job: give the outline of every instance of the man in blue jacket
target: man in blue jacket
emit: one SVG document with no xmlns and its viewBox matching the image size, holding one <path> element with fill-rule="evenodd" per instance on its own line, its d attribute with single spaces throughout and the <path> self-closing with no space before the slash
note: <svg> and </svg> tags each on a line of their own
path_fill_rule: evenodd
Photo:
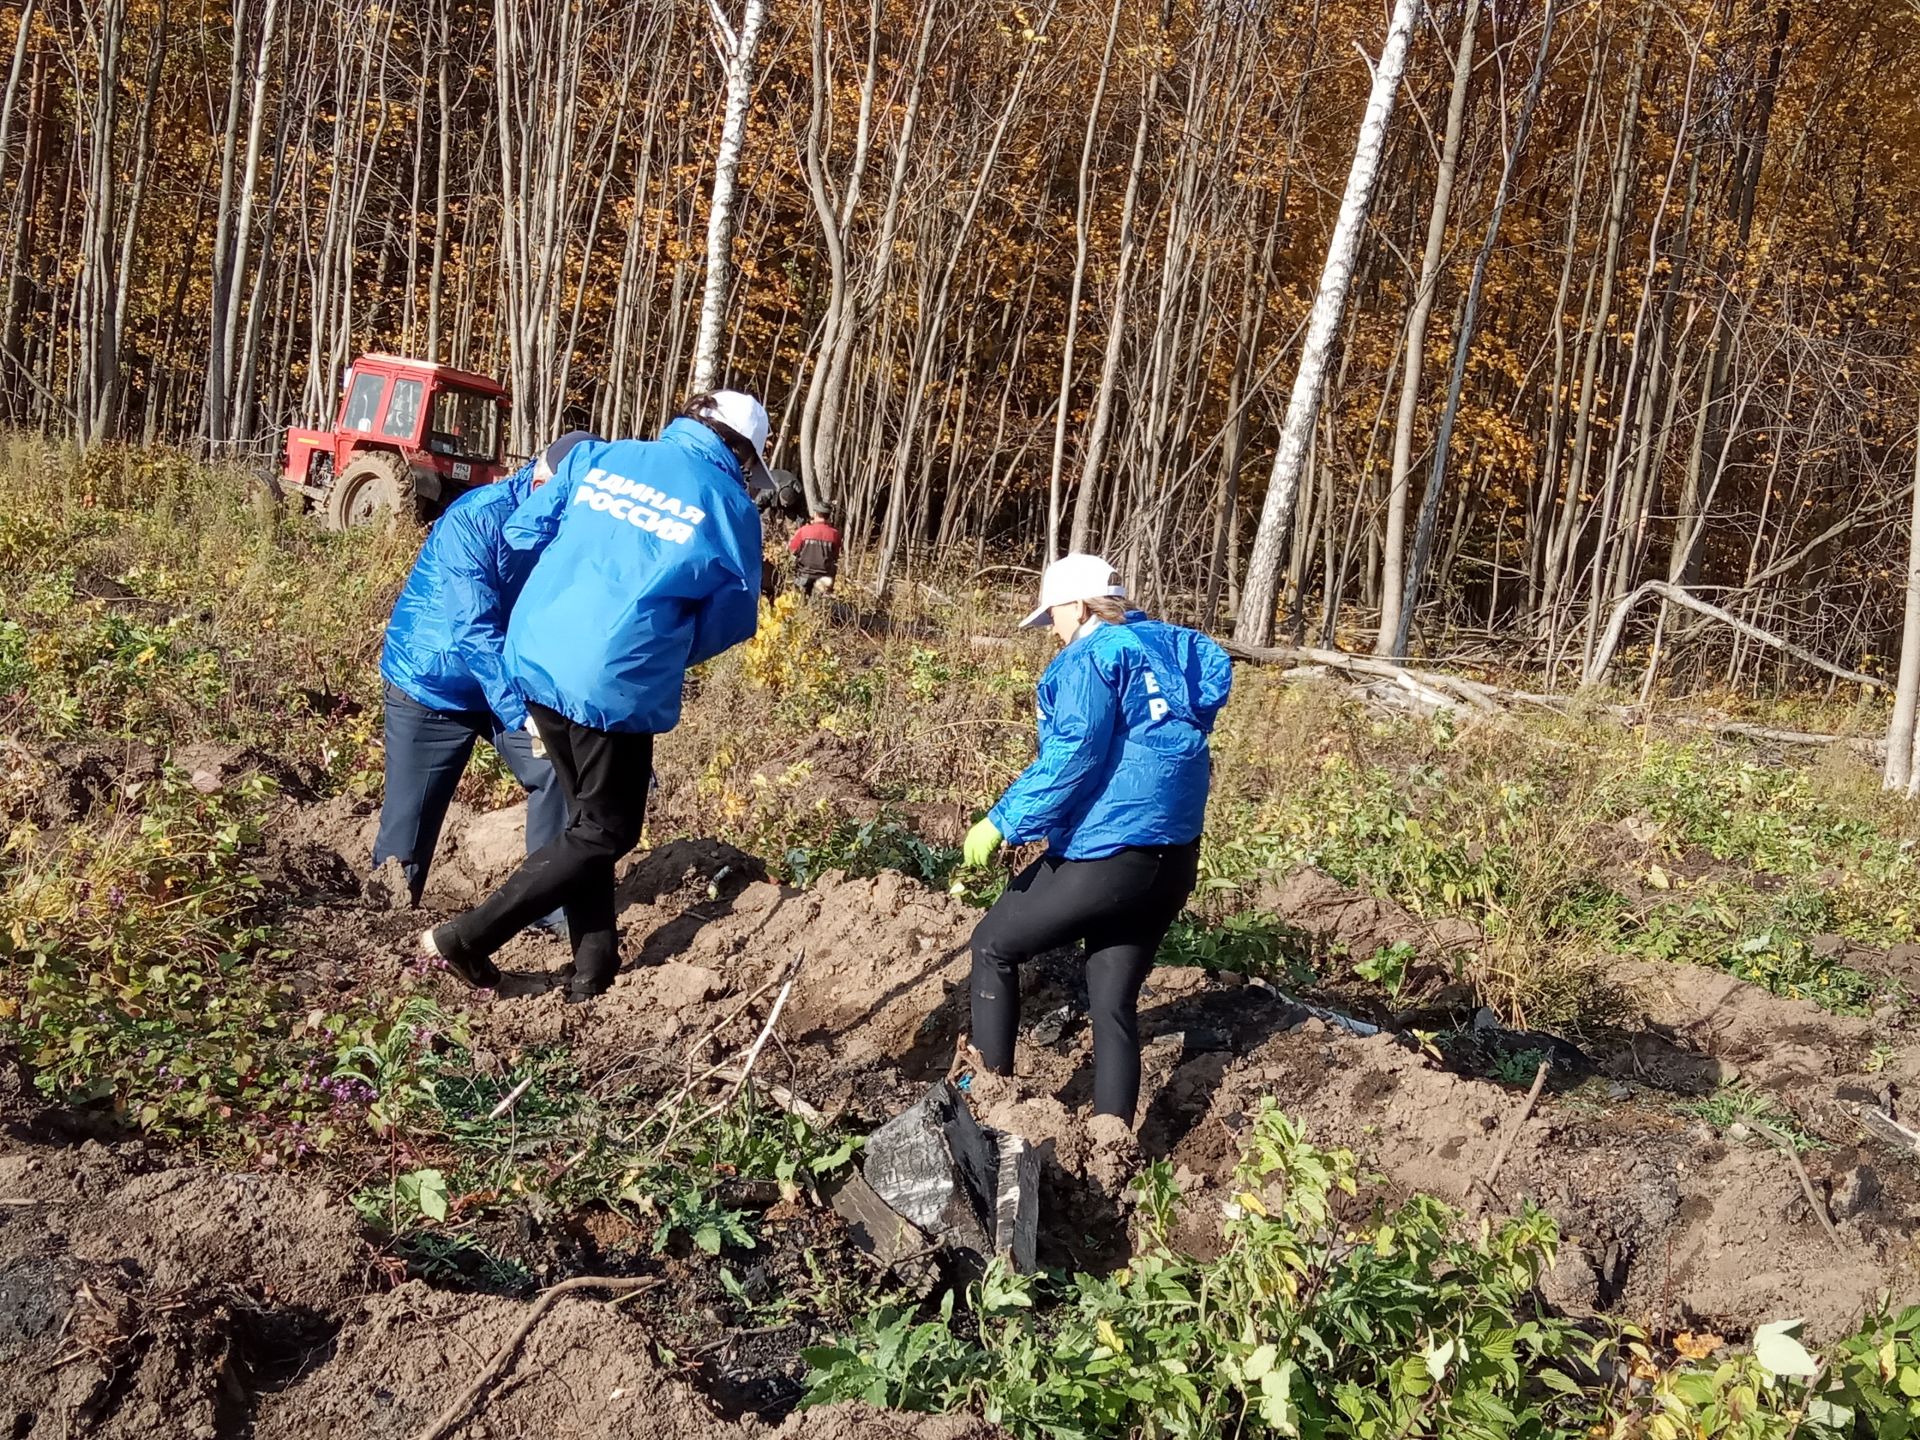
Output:
<svg viewBox="0 0 1920 1440">
<path fill-rule="evenodd" d="M 537 558 L 509 622 L 504 666 L 528 711 L 528 729 L 551 758 L 569 802 L 569 825 L 480 906 L 421 936 L 421 946 L 477 987 L 498 983 L 492 955 L 508 938 L 558 903 L 564 905 L 574 953 L 567 998 L 584 1001 L 609 987 L 618 968 L 614 875 L 616 862 L 638 842 L 643 824 L 654 737 L 678 723 L 685 672 L 751 636 L 757 628 L 762 542 L 752 491 L 765 483 L 766 412 L 756 399 L 736 390 L 695 397 L 656 441 L 593 442 L 576 448 L 551 484 L 526 500 L 504 526 L 506 544 Z"/>
<path fill-rule="evenodd" d="M 531 854 L 559 834 L 566 822 L 565 799 L 550 763 L 533 753 L 524 704 L 506 676 L 503 660 L 508 618 L 532 561 L 503 540 L 503 526 L 520 504 L 547 482 L 577 444 L 597 437 L 572 431 L 504 480 L 458 497 L 432 528 L 394 607 L 380 665 L 384 683 L 385 789 L 373 860 L 376 870 L 390 858 L 401 862 L 413 902 L 418 904 L 449 806 L 477 739 L 486 738 L 527 790 L 526 844 Z"/>
</svg>

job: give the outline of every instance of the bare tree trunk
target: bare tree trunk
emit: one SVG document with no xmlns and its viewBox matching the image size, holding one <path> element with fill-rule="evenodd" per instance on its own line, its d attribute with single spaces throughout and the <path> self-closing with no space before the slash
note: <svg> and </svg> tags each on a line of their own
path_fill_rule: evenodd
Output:
<svg viewBox="0 0 1920 1440">
<path fill-rule="evenodd" d="M 254 63 L 252 105 L 241 181 L 231 260 L 222 262 L 227 275 L 226 302 L 216 343 L 220 352 L 221 392 L 209 397 L 208 406 L 221 406 L 228 414 L 222 436 L 234 435 L 239 429 L 234 368 L 241 307 L 241 297 L 248 266 L 254 214 L 254 194 L 258 180 L 263 128 L 267 109 L 268 62 L 280 8 L 278 0 L 266 0 Z"/>
<path fill-rule="evenodd" d="M 1394 629 L 1391 655 L 1404 659 L 1410 640 L 1412 619 L 1422 577 L 1426 568 L 1446 477 L 1452 435 L 1460 407 L 1467 362 L 1476 329 L 1479 300 L 1521 155 L 1526 143 L 1548 65 L 1559 0 L 1548 0 L 1542 23 L 1541 42 L 1513 138 L 1504 163 L 1491 215 L 1469 282 L 1455 344 L 1447 398 L 1434 441 L 1434 452 Z"/>
<path fill-rule="evenodd" d="M 1344 312 L 1346 297 L 1364 233 L 1390 121 L 1413 30 L 1420 10 L 1420 0 L 1396 0 L 1360 129 L 1346 191 L 1317 290 L 1249 564 L 1247 583 L 1233 637 L 1243 645 L 1265 645 L 1271 639 L 1275 600 L 1302 469 L 1313 434 L 1329 353 Z"/>
<path fill-rule="evenodd" d="M 735 220 L 735 188 L 744 142 L 758 47 L 767 12 L 767 0 L 747 0 L 740 27 L 736 33 L 719 7 L 718 0 L 709 0 L 718 48 L 726 68 L 726 102 L 719 146 L 715 158 L 706 246 L 706 271 L 698 329 L 695 339 L 691 388 L 695 394 L 713 389 L 719 381 L 720 339 L 732 274 L 731 249 Z"/>
<path fill-rule="evenodd" d="M 1920 708 L 1920 422 L 1915 431 L 1914 488 L 1910 519 L 1908 558 L 1901 651 L 1895 694 L 1895 702 L 1888 730 L 1886 762 L 1883 781 L 1887 789 L 1908 788 L 1915 773 L 1916 710 Z"/>
<path fill-rule="evenodd" d="M 1111 76 L 1112 61 L 1122 9 L 1122 0 L 1113 1 L 1095 92 L 1089 105 L 1077 173 L 1077 198 L 1075 220 L 1075 260 L 1067 308 L 1048 489 L 1047 553 L 1049 561 L 1060 554 L 1060 532 L 1063 504 L 1063 470 L 1070 395 L 1075 369 L 1075 354 L 1082 296 L 1090 249 L 1090 209 L 1094 186 L 1092 158 L 1099 114 Z"/>
<path fill-rule="evenodd" d="M 225 439 L 227 381 L 220 338 L 226 314 L 229 288 L 237 283 L 229 264 L 239 120 L 243 89 L 246 0 L 234 0 L 231 16 L 231 50 L 225 123 L 220 138 L 220 188 L 216 209 L 213 259 L 210 343 L 202 404 L 202 437 L 211 448 L 221 445 Z"/>
<path fill-rule="evenodd" d="M 1407 327 L 1405 358 L 1392 446 L 1392 472 L 1388 498 L 1379 608 L 1382 619 L 1376 638 L 1375 654 L 1392 654 L 1398 625 L 1390 620 L 1401 610 L 1406 517 L 1410 487 L 1413 435 L 1421 387 L 1426 332 L 1437 295 L 1439 272 L 1443 257 L 1450 200 L 1460 154 L 1481 0 L 1468 0 L 1462 18 L 1442 150 L 1435 183 L 1419 279 Z"/>
</svg>

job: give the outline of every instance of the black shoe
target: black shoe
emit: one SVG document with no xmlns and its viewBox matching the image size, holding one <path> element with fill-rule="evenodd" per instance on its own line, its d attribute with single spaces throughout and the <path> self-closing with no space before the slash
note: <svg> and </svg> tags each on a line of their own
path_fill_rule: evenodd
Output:
<svg viewBox="0 0 1920 1440">
<path fill-rule="evenodd" d="M 447 940 L 441 937 L 440 928 L 421 932 L 419 947 L 422 954 L 441 959 L 454 974 L 476 989 L 496 989 L 501 982 L 501 973 L 490 958 L 465 956 Z"/>
<path fill-rule="evenodd" d="M 582 976 L 577 972 L 569 976 L 565 989 L 565 1003 L 571 1005 L 584 1003 L 605 993 L 613 984 L 613 976 L 599 977 Z"/>
</svg>

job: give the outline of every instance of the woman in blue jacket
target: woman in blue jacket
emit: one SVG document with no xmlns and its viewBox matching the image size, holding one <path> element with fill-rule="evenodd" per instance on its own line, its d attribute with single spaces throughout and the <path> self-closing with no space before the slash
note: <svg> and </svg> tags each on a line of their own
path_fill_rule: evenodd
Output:
<svg viewBox="0 0 1920 1440">
<path fill-rule="evenodd" d="M 1230 661 L 1220 646 L 1199 632 L 1160 622 L 1125 607 L 1111 565 L 1099 557 L 1075 553 L 1051 564 L 1043 575 L 1040 605 L 1023 625 L 1051 624 L 1063 647 L 1038 682 L 1039 755 L 968 835 L 964 855 L 970 864 L 985 864 L 1001 844 L 1047 840 L 1047 852 L 1015 878 L 972 935 L 972 1042 L 988 1072 L 1011 1075 L 1019 1004 L 1019 966 L 1036 954 L 1073 942 L 1083 943 L 1095 1054 L 1094 1135 L 1130 1133 L 1138 1100 L 1140 1069 L 1136 1000 L 1163 938 L 1193 889 L 1211 769 L 1207 738 L 1231 685 Z"/>
</svg>

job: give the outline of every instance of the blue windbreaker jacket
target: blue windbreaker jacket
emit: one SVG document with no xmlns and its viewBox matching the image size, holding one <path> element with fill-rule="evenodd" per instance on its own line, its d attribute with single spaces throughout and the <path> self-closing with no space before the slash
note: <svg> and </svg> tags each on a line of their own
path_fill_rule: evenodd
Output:
<svg viewBox="0 0 1920 1440">
<path fill-rule="evenodd" d="M 1050 853 L 1072 860 L 1100 859 L 1131 846 L 1187 844 L 1200 836 L 1210 784 L 1209 734 L 1231 688 L 1231 664 L 1224 650 L 1206 635 L 1132 612 L 1126 625 L 1097 624 L 1075 637 L 1050 664 L 1038 683 L 1039 745 L 1037 758 L 1010 787 L 988 816 L 1010 844 L 1046 838 Z"/>
<path fill-rule="evenodd" d="M 508 624 L 505 667 L 522 698 L 560 712 L 579 724 L 604 731 L 661 733 L 679 721 L 685 671 L 752 636 L 757 627 L 762 555 L 760 519 L 732 453 L 700 423 L 676 418 L 657 441 L 582 442 L 571 451 L 555 478 L 520 505 L 504 526 L 506 543 L 538 557 Z"/>
<path fill-rule="evenodd" d="M 519 728 L 527 717 L 524 704 L 505 673 L 503 654 L 509 616 L 534 558 L 505 544 L 502 532 L 506 521 L 532 493 L 532 461 L 504 480 L 469 492 L 455 500 L 431 528 L 397 601 L 386 634 L 380 669 L 383 677 L 423 706 L 444 712 L 492 712 L 507 728 Z"/>
</svg>

